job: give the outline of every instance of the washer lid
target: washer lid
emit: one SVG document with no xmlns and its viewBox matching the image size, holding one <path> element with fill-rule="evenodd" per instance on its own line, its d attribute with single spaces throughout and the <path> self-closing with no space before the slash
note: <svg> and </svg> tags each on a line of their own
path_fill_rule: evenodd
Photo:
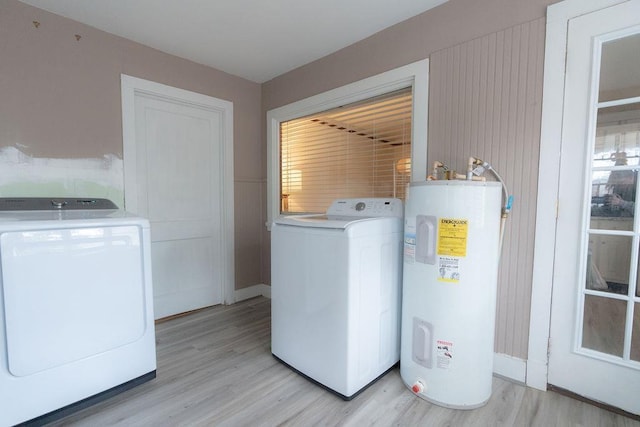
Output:
<svg viewBox="0 0 640 427">
<path fill-rule="evenodd" d="M 281 216 L 274 220 L 275 224 L 301 227 L 316 228 L 345 229 L 352 224 L 362 222 L 373 220 L 377 218 L 365 217 L 360 217 L 338 216 L 322 214 L 312 214 L 308 215 L 293 215 Z"/>
<path fill-rule="evenodd" d="M 275 224 L 305 227 L 344 229 L 352 224 L 386 218 L 402 219 L 404 214 L 403 204 L 401 200 L 393 198 L 348 198 L 346 199 L 335 199 L 324 214 L 285 215 L 279 217 L 274 220 Z"/>
</svg>

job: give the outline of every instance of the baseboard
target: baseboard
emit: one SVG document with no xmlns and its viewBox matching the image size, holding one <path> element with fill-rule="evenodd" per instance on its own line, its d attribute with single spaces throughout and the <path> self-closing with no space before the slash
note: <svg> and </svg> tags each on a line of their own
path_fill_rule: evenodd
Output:
<svg viewBox="0 0 640 427">
<path fill-rule="evenodd" d="M 267 285 L 263 284 L 259 284 L 235 290 L 235 302 L 239 302 L 241 301 L 259 296 L 263 296 L 267 298 L 271 298 L 271 287 Z"/>
<path fill-rule="evenodd" d="M 527 363 L 525 360 L 504 354 L 494 353 L 494 374 L 508 379 L 525 385 L 526 379 Z"/>
</svg>

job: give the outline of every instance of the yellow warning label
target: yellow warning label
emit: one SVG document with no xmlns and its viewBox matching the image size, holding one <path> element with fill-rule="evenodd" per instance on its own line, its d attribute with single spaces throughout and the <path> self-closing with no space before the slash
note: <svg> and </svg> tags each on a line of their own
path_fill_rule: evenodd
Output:
<svg viewBox="0 0 640 427">
<path fill-rule="evenodd" d="M 468 234 L 468 219 L 440 218 L 439 221 L 437 245 L 437 254 L 441 256 L 448 256 L 465 257 L 466 255 L 467 240 Z"/>
</svg>

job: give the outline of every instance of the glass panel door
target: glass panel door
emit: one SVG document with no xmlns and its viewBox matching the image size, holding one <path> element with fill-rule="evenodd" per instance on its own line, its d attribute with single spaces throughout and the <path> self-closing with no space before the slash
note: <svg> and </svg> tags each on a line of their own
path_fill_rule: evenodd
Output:
<svg viewBox="0 0 640 427">
<path fill-rule="evenodd" d="M 628 1 L 569 20 L 566 56 L 565 90 L 562 117 L 562 134 L 550 330 L 548 384 L 640 415 L 640 337 L 639 288 L 640 218 L 638 174 L 640 170 L 640 40 L 640 1 Z"/>
<path fill-rule="evenodd" d="M 588 248 L 582 303 L 582 332 L 581 347 L 619 358 L 623 362 L 631 359 L 632 338 L 634 334 L 635 298 L 639 295 L 638 282 L 638 253 L 640 230 L 635 220 L 637 216 L 638 172 L 640 165 L 640 68 L 634 68 L 634 59 L 629 60 L 629 54 L 640 52 L 640 34 L 634 34 L 603 42 L 601 46 L 597 101 L 594 107 L 596 122 L 591 165 L 591 191 L 589 203 L 590 220 L 587 224 Z"/>
</svg>

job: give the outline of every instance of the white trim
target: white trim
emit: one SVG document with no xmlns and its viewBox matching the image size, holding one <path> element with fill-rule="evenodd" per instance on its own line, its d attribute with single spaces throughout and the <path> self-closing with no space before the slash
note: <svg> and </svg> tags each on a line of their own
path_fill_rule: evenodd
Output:
<svg viewBox="0 0 640 427">
<path fill-rule="evenodd" d="M 504 354 L 498 353 L 494 353 L 494 361 L 493 370 L 494 374 L 519 383 L 524 384 L 526 379 L 527 363 L 525 360 Z"/>
<path fill-rule="evenodd" d="M 560 168 L 560 157 L 562 126 L 562 114 L 564 101 L 567 34 L 569 20 L 579 16 L 621 3 L 627 0 L 567 0 L 551 5 L 547 9 L 547 24 L 545 54 L 539 172 L 533 274 L 526 384 L 537 389 L 546 390 L 548 369 L 548 349 L 553 279 L 553 269 L 555 257 L 556 219 L 558 192 Z"/>
<path fill-rule="evenodd" d="M 427 163 L 428 85 L 429 61 L 425 59 L 318 95 L 317 95 L 271 110 L 267 112 L 267 220 L 266 227 L 270 230 L 272 221 L 280 214 L 279 191 L 279 126 L 281 122 L 312 114 L 386 93 L 410 86 L 413 86 L 412 152 L 412 181 L 425 181 L 427 173 Z"/>
<path fill-rule="evenodd" d="M 121 79 L 123 141 L 124 182 L 125 208 L 133 212 L 137 211 L 136 154 L 135 123 L 135 94 L 143 94 L 153 96 L 172 102 L 180 103 L 218 112 L 222 117 L 221 130 L 224 141 L 220 148 L 222 169 L 220 175 L 222 186 L 221 252 L 223 257 L 221 275 L 223 283 L 222 296 L 224 304 L 232 304 L 235 300 L 234 229 L 233 128 L 233 103 L 228 101 L 138 78 L 122 74 Z"/>
<path fill-rule="evenodd" d="M 258 284 L 236 290 L 235 291 L 235 301 L 238 302 L 260 296 L 271 299 L 271 287 L 265 284 Z"/>
<path fill-rule="evenodd" d="M 632 104 L 640 102 L 640 97 L 633 97 L 631 98 L 627 98 L 609 101 L 599 102 L 597 104 L 597 108 L 600 109 L 609 107 L 625 105 Z M 604 40 L 600 39 L 601 43 Z M 636 28 L 638 27 L 634 27 L 634 29 Z"/>
</svg>

